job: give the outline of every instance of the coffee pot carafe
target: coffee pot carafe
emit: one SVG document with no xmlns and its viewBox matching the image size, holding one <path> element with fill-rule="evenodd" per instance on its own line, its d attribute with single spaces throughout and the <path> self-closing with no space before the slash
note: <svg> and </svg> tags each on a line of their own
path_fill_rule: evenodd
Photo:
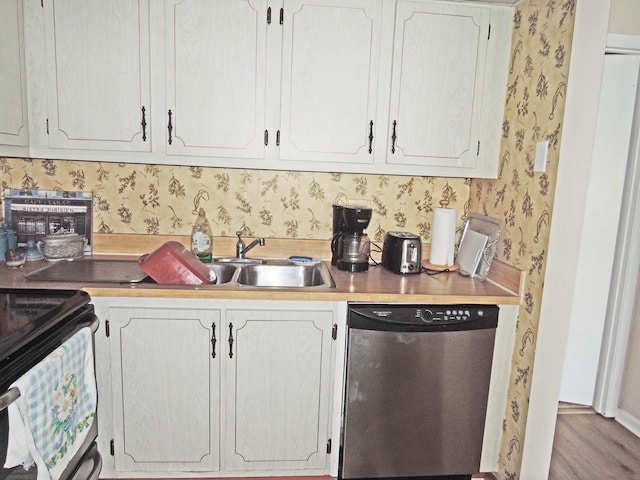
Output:
<svg viewBox="0 0 640 480">
<path fill-rule="evenodd" d="M 353 272 L 360 272 L 368 270 L 369 263 L 370 241 L 364 230 L 368 226 L 372 212 L 371 208 L 366 207 L 333 205 L 333 235 L 331 244 L 332 254 L 332 264 L 342 270 Z"/>
</svg>

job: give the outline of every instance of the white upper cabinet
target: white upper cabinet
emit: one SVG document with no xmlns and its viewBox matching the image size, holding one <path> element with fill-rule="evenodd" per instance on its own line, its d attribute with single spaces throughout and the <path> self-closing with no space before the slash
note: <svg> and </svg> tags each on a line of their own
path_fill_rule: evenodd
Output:
<svg viewBox="0 0 640 480">
<path fill-rule="evenodd" d="M 27 118 L 27 98 L 25 72 L 22 0 L 3 0 L 0 4 L 0 143 L 7 145 L 20 146 L 27 146 L 29 140 Z"/>
<path fill-rule="evenodd" d="M 49 101 L 48 118 L 49 146 L 56 148 L 137 151 L 150 151 L 148 123 L 150 115 L 149 40 L 149 0 L 84 0 L 80 2 L 71 0 L 45 0 L 43 4 Z"/>
<path fill-rule="evenodd" d="M 382 5 L 381 0 L 285 0 L 283 20 L 280 159 L 286 161 L 343 162 L 369 164 L 373 163 L 373 134 L 377 104 Z"/>
<path fill-rule="evenodd" d="M 170 155 L 193 155 L 240 158 L 264 158 L 264 129 L 267 8 L 265 0 L 167 0 L 165 12 L 166 109 L 164 113 L 166 130 L 166 152 Z"/>
<path fill-rule="evenodd" d="M 469 167 L 475 166 L 478 157 L 484 76 L 489 35 L 490 10 L 485 7 L 417 2 L 399 0 L 396 12 L 389 128 L 391 141 L 387 157 L 388 164 L 400 164 Z"/>
<path fill-rule="evenodd" d="M 69 159 L 266 169 L 463 177 L 496 177 L 511 38 L 511 7 L 460 1 L 430 0 L 43 0 L 43 9 L 35 1 L 24 4 L 28 103 L 24 103 L 25 83 L 21 77 L 20 0 L 3 1 L 1 60 L 12 74 L 2 76 L 0 98 L 8 106 L 0 121 L 0 154 L 7 154 L 7 145 L 23 145 L 31 156 Z"/>
</svg>

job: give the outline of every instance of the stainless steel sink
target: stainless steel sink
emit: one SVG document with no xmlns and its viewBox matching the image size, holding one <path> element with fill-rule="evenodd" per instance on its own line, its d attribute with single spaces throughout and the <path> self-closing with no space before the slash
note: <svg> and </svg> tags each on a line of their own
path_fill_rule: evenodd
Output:
<svg viewBox="0 0 640 480">
<path fill-rule="evenodd" d="M 294 264 L 285 259 L 243 259 L 225 258 L 224 261 L 215 261 L 207 266 L 216 274 L 216 284 L 197 285 L 198 288 L 235 287 L 322 289 L 335 288 L 335 283 L 326 264 L 322 262 L 315 264 Z M 105 283 L 155 283 L 138 265 L 135 260 L 112 260 L 83 258 L 67 262 L 55 262 L 25 275 L 29 280 L 58 282 Z"/>
<path fill-rule="evenodd" d="M 238 269 L 236 265 L 225 263 L 213 263 L 209 265 L 210 270 L 215 274 L 217 279 L 216 284 L 227 284 L 231 282 Z"/>
<path fill-rule="evenodd" d="M 260 265 L 249 265 L 241 267 L 237 280 L 238 284 L 259 287 L 296 287 L 300 288 L 325 286 L 331 288 L 335 287 L 333 280 L 322 264 L 310 265 L 273 264 L 267 263 Z"/>
</svg>

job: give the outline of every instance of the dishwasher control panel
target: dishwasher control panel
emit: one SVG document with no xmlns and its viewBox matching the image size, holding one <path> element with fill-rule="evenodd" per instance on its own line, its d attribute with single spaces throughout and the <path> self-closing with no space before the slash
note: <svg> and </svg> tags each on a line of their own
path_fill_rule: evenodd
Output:
<svg viewBox="0 0 640 480">
<path fill-rule="evenodd" d="M 454 307 L 456 306 L 438 307 L 433 306 L 426 308 L 416 308 L 415 317 L 420 320 L 428 323 L 441 321 L 445 322 L 466 321 L 484 317 L 484 309 L 476 309 L 466 306 Z"/>
<path fill-rule="evenodd" d="M 492 319 L 497 319 L 498 307 L 493 305 L 474 305 L 468 304 L 448 305 L 398 304 L 359 304 L 355 303 L 349 305 L 349 323 L 366 324 L 368 319 L 373 324 L 402 325 L 406 326 L 423 327 L 446 328 L 486 322 Z"/>
</svg>

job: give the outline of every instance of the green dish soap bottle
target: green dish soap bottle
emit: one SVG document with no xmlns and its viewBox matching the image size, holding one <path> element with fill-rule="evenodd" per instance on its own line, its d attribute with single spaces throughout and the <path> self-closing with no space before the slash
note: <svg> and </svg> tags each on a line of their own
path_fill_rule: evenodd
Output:
<svg viewBox="0 0 640 480">
<path fill-rule="evenodd" d="M 204 263 L 210 263 L 212 259 L 212 231 L 204 209 L 200 208 L 196 219 L 194 223 L 191 235 L 191 252 L 195 255 Z"/>
</svg>

